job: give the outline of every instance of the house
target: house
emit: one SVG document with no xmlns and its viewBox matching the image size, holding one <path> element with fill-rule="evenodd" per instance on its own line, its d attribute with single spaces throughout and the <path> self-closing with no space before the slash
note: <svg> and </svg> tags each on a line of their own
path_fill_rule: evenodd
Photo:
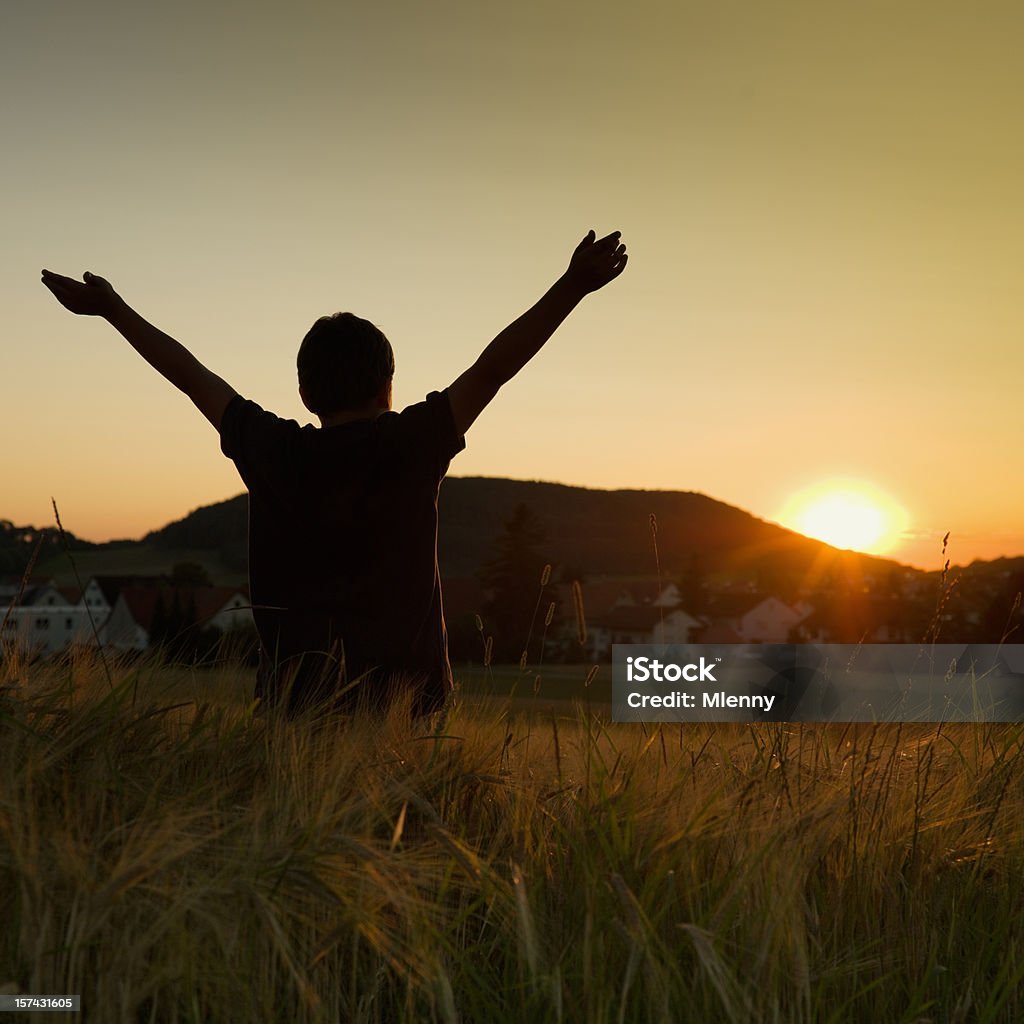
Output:
<svg viewBox="0 0 1024 1024">
<path fill-rule="evenodd" d="M 88 609 L 77 605 L 28 605 L 22 604 L 8 608 L 0 617 L 3 624 L 3 638 L 13 643 L 25 653 L 44 655 L 59 653 L 74 644 L 92 644 L 96 642 L 97 626 Z"/>
<path fill-rule="evenodd" d="M 159 612 L 165 615 L 173 606 L 186 607 L 194 603 L 196 629 L 214 628 L 223 633 L 254 624 L 249 596 L 242 588 L 225 586 L 175 587 L 165 584 L 161 586 L 141 585 L 128 585 L 120 589 L 106 626 L 106 643 L 119 650 L 140 652 L 149 648 L 152 641 L 154 624 Z"/>
<path fill-rule="evenodd" d="M 85 587 L 80 599 L 82 604 L 105 617 L 111 613 L 121 590 L 128 586 L 137 587 L 141 586 L 158 587 L 164 582 L 164 578 L 159 576 L 124 576 L 100 575 L 91 577 Z"/>
<path fill-rule="evenodd" d="M 787 643 L 792 641 L 796 628 L 813 614 L 813 608 L 804 601 L 796 608 L 774 596 L 764 597 L 744 592 L 730 592 L 717 595 L 711 604 L 704 629 L 699 633 L 699 643 Z"/>
<path fill-rule="evenodd" d="M 766 597 L 740 617 L 738 633 L 744 643 L 789 643 L 793 629 L 810 613 L 806 610 L 801 612 L 775 597 Z"/>
<path fill-rule="evenodd" d="M 612 644 L 639 644 L 690 643 L 702 623 L 679 607 L 679 591 L 673 583 L 664 588 L 638 587 L 619 584 L 620 596 L 608 607 L 593 613 L 586 607 L 588 586 L 582 585 L 587 629 L 587 655 L 595 661 L 610 658 Z M 648 598 L 645 604 L 638 599 Z"/>
<path fill-rule="evenodd" d="M 76 643 L 96 643 L 96 623 L 87 610 L 77 603 L 77 590 L 58 587 L 51 578 L 32 577 L 27 580 L 9 579 L 0 584 L 0 620 L 3 624 L 3 639 L 16 645 L 22 652 L 37 655 L 55 654 Z"/>
<path fill-rule="evenodd" d="M 54 586 L 53 578 L 34 576 L 25 579 L 16 575 L 0 578 L 0 605 L 4 610 L 16 604 L 32 603 L 26 600 L 30 595 L 45 588 Z"/>
<path fill-rule="evenodd" d="M 130 586 L 121 587 L 115 599 L 106 628 L 106 640 L 109 646 L 122 651 L 144 651 L 148 648 L 154 612 L 162 594 L 162 587 Z"/>
<path fill-rule="evenodd" d="M 236 587 L 174 588 L 160 577 L 93 576 L 81 593 L 74 589 L 57 587 L 52 580 L 29 580 L 23 588 L 19 582 L 0 618 L 3 638 L 25 652 L 37 655 L 56 654 L 74 644 L 102 645 L 125 651 L 143 651 L 149 647 L 154 615 L 162 598 L 167 608 L 176 594 L 194 601 L 196 624 L 199 628 L 212 627 L 222 632 L 253 625 L 250 601 L 244 589 Z M 4 592 L 15 584 L 6 582 Z M 19 591 L 22 599 L 15 604 Z"/>
<path fill-rule="evenodd" d="M 21 599 L 18 603 L 22 605 L 45 606 L 65 606 L 75 604 L 77 601 L 69 601 L 63 592 L 51 579 L 36 585 L 27 585 L 22 593 Z"/>
</svg>

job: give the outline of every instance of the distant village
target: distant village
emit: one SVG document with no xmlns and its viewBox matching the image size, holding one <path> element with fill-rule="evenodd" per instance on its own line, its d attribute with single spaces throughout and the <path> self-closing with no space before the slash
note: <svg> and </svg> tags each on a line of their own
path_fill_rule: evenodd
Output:
<svg viewBox="0 0 1024 1024">
<path fill-rule="evenodd" d="M 595 491 L 547 483 L 481 478 L 448 478 L 445 484 L 440 547 L 445 617 L 452 664 L 478 664 L 487 650 L 495 663 L 516 664 L 523 658 L 570 663 L 607 661 L 617 643 L 824 643 L 1024 643 L 1024 556 L 950 567 L 944 537 L 939 570 L 925 571 L 851 551 L 839 551 L 700 494 L 687 492 Z M 25 527 L 0 518 L 0 647 L 41 656 L 55 656 L 75 645 L 97 645 L 122 653 L 158 651 L 177 663 L 206 663 L 255 649 L 255 627 L 246 578 L 247 499 L 241 495 L 200 509 L 140 540 L 92 544 L 52 527 Z M 142 568 L 162 575 L 114 575 Z"/>
<path fill-rule="evenodd" d="M 999 642 L 1002 638 L 1021 643 L 1022 636 L 1000 636 L 1001 624 L 1019 616 L 1019 597 L 1014 608 L 1011 585 L 982 588 L 909 571 L 892 573 L 886 579 L 861 579 L 856 588 L 829 587 L 791 599 L 738 583 L 688 592 L 684 581 L 598 579 L 577 584 L 562 582 L 531 589 L 536 608 L 531 634 L 531 655 L 542 646 L 549 661 L 609 661 L 613 643 L 719 643 L 854 642 L 899 643 L 927 640 Z M 166 576 L 92 576 L 81 590 L 42 578 L 0 578 L 0 638 L 25 654 L 54 656 L 76 645 L 99 646 L 117 652 L 132 653 L 177 646 L 178 656 L 194 657 L 198 646 L 180 639 L 202 635 L 208 651 L 218 637 L 242 637 L 254 648 L 255 636 L 250 598 L 246 586 L 215 586 L 206 579 L 183 579 L 177 568 Z M 476 578 L 445 579 L 444 592 L 453 663 L 479 660 L 484 635 L 496 628 L 493 597 Z M 515 636 L 503 657 L 513 661 L 522 640 Z"/>
<path fill-rule="evenodd" d="M 539 618 L 554 604 L 553 629 L 547 632 L 548 656 L 569 655 L 562 660 L 610 661 L 613 644 L 736 643 L 753 644 L 855 642 L 890 643 L 915 642 L 953 622 L 935 595 L 935 582 L 919 573 L 909 572 L 887 581 L 875 591 L 861 587 L 855 595 L 836 590 L 788 599 L 777 594 L 759 592 L 754 585 L 734 583 L 702 589 L 699 595 L 687 594 L 685 584 L 652 580 L 602 579 L 579 584 L 580 616 L 572 584 L 553 584 L 539 600 Z M 445 582 L 445 606 L 453 652 L 462 648 L 468 639 L 470 607 L 487 607 L 488 595 L 476 581 L 463 579 Z M 534 645 L 544 623 L 534 625 Z"/>
<path fill-rule="evenodd" d="M 3 624 L 0 638 L 16 646 L 23 653 L 39 656 L 56 655 L 76 645 L 99 646 L 121 652 L 144 652 L 165 639 L 176 640 L 181 630 L 212 630 L 221 635 L 254 628 L 247 588 L 175 583 L 170 576 L 92 576 L 83 588 L 59 586 L 51 579 L 0 579 L 0 620 Z"/>
</svg>

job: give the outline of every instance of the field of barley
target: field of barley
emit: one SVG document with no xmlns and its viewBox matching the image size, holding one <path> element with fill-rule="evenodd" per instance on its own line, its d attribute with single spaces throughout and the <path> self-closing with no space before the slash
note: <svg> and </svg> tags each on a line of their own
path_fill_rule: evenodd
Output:
<svg viewBox="0 0 1024 1024">
<path fill-rule="evenodd" d="M 605 710 L 559 679 L 557 701 L 463 697 L 446 721 L 414 726 L 399 707 L 385 718 L 287 722 L 253 715 L 246 672 L 168 669 L 149 662 L 104 665 L 84 651 L 58 665 L 2 663 L 0 707 L 0 990 L 7 993 L 81 994 L 83 1013 L 26 1018 L 119 1022 L 759 1022 L 979 1022 L 1024 1020 L 1024 726 L 629 726 L 610 723 Z M 543 697 L 543 683 L 530 676 L 527 697 Z"/>
</svg>

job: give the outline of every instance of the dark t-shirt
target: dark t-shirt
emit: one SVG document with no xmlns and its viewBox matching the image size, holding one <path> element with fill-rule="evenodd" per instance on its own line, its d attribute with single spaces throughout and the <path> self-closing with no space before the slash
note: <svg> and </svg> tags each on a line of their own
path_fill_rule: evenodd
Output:
<svg viewBox="0 0 1024 1024">
<path fill-rule="evenodd" d="M 455 427 L 447 392 L 435 393 L 402 411 L 321 429 L 284 420 L 237 395 L 226 406 L 221 426 L 221 450 L 234 462 L 249 491 L 249 573 L 253 612 L 261 646 L 256 694 L 269 704 L 285 702 L 292 711 L 330 696 L 344 709 L 364 700 L 377 705 L 385 688 L 394 683 L 412 687 L 418 714 L 441 707 L 452 685 L 436 552 L 438 489 L 452 457 L 466 446 Z"/>
</svg>

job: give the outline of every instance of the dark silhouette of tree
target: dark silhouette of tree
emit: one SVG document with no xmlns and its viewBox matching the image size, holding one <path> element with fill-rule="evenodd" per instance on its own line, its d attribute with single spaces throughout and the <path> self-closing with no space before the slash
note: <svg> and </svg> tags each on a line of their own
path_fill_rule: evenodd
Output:
<svg viewBox="0 0 1024 1024">
<path fill-rule="evenodd" d="M 548 604 L 540 600 L 546 561 L 542 548 L 545 537 L 544 531 L 536 517 L 525 504 L 519 504 L 513 511 L 496 543 L 496 555 L 482 568 L 480 576 L 486 595 L 484 606 L 484 632 L 493 637 L 493 660 L 518 662 L 531 636 L 531 624 L 535 638 L 539 638 Z"/>
<path fill-rule="evenodd" d="M 154 649 L 165 649 L 169 635 L 170 626 L 169 619 L 169 612 L 162 591 L 155 601 L 149 632 L 149 646 Z"/>
<path fill-rule="evenodd" d="M 212 581 L 207 570 L 202 564 L 195 562 L 180 562 L 174 564 L 171 571 L 170 580 L 173 587 L 199 587 L 212 586 Z"/>
<path fill-rule="evenodd" d="M 1024 596 L 1024 571 L 1017 571 L 1009 574 L 998 588 L 981 615 L 978 627 L 979 640 L 989 643 L 1024 643 L 1024 606 L 1021 601 Z"/>
<path fill-rule="evenodd" d="M 150 646 L 161 649 L 165 659 L 171 662 L 189 662 L 195 660 L 199 635 L 197 627 L 197 611 L 194 588 L 177 588 L 161 591 L 154 606 L 150 636 Z"/>
<path fill-rule="evenodd" d="M 678 585 L 683 610 L 690 615 L 698 616 L 707 610 L 708 600 L 708 591 L 705 573 L 698 553 L 693 553 L 689 557 L 687 567 L 681 575 Z"/>
<path fill-rule="evenodd" d="M 95 549 L 98 545 L 81 540 L 65 530 L 63 534 L 55 527 L 38 528 L 31 526 L 19 526 L 6 519 L 0 519 L 0 575 L 22 575 L 35 555 L 36 564 L 41 564 L 53 557 L 64 553 L 66 549 L 81 551 Z"/>
</svg>

